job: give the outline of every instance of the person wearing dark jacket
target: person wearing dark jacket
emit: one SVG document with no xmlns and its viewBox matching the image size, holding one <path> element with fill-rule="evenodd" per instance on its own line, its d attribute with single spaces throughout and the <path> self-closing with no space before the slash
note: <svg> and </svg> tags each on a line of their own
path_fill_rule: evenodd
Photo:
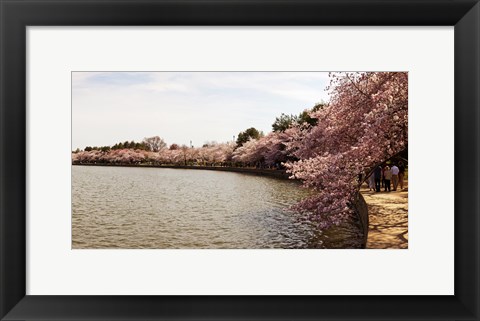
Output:
<svg viewBox="0 0 480 321">
<path fill-rule="evenodd" d="M 374 171 L 375 187 L 376 192 L 380 192 L 380 184 L 382 176 L 382 168 L 381 166 L 377 166 Z"/>
<path fill-rule="evenodd" d="M 399 172 L 398 176 L 399 178 L 399 182 L 400 190 L 403 190 L 404 184 L 404 178 L 406 166 L 405 165 L 401 160 L 398 164 Z"/>
</svg>

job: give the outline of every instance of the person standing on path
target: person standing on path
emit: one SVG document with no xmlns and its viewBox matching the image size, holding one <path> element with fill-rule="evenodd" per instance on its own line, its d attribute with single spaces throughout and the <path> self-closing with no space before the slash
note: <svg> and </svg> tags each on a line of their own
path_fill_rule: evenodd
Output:
<svg viewBox="0 0 480 321">
<path fill-rule="evenodd" d="M 376 190 L 375 183 L 375 178 L 374 173 L 370 173 L 372 174 L 368 177 L 368 181 L 369 191 L 374 191 Z"/>
<path fill-rule="evenodd" d="M 382 176 L 382 168 L 381 166 L 377 166 L 374 171 L 374 175 L 375 185 L 375 190 L 376 192 L 380 192 L 380 184 Z"/>
<path fill-rule="evenodd" d="M 399 180 L 400 190 L 403 190 L 404 184 L 404 180 L 405 170 L 406 168 L 403 162 L 404 161 L 399 161 L 398 167 L 399 169 Z"/>
<path fill-rule="evenodd" d="M 399 180 L 398 173 L 399 175 L 399 168 L 395 165 L 393 165 L 391 169 L 392 177 L 393 187 L 393 191 L 396 191 L 397 189 L 398 184 Z"/>
<path fill-rule="evenodd" d="M 381 180 L 381 184 L 382 186 L 380 187 L 385 188 L 385 174 L 384 176 L 385 172 L 384 174 L 386 166 L 386 165 L 382 167 L 382 170 L 381 175 L 382 173 Z"/>
<path fill-rule="evenodd" d="M 392 177 L 392 173 L 389 166 L 387 166 L 389 165 L 385 166 L 384 171 L 385 187 L 385 191 L 391 192 L 391 187 L 390 182 Z"/>
</svg>

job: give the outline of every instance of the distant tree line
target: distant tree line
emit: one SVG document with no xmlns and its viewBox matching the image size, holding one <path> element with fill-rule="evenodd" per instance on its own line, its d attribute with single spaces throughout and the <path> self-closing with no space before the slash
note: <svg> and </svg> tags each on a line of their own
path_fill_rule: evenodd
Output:
<svg viewBox="0 0 480 321">
<path fill-rule="evenodd" d="M 92 151 L 99 151 L 106 152 L 111 150 L 115 150 L 130 149 L 157 152 L 166 147 L 166 143 L 158 136 L 154 136 L 152 137 L 146 138 L 141 142 L 130 141 L 121 142 L 117 143 L 112 146 L 86 146 L 83 151 L 89 152 Z M 82 152 L 78 147 L 74 152 L 75 153 Z M 172 146 L 177 144 L 173 144 Z"/>
<path fill-rule="evenodd" d="M 206 142 L 200 147 L 196 148 L 192 146 L 181 145 L 174 143 L 168 147 L 164 140 L 159 136 L 144 138 L 142 142 L 128 141 L 116 143 L 112 146 L 87 146 L 83 151 L 79 149 L 73 152 L 74 156 L 72 160 L 74 164 L 91 163 L 134 164 L 211 166 L 223 166 L 269 168 L 283 168 L 284 162 L 297 160 L 289 147 L 302 128 L 316 125 L 317 119 L 309 115 L 327 105 L 323 102 L 316 104 L 313 108 L 305 110 L 298 115 L 291 115 L 281 114 L 272 125 L 272 131 L 266 135 L 253 126 L 239 133 L 235 143 L 218 143 L 214 141 Z"/>
</svg>

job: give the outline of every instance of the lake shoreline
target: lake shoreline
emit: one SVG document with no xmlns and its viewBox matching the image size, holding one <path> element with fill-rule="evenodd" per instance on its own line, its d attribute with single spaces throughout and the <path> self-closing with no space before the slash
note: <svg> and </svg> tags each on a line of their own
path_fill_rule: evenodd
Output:
<svg viewBox="0 0 480 321">
<path fill-rule="evenodd" d="M 286 173 L 286 170 L 266 169 L 250 168 L 233 167 L 225 166 L 199 166 L 165 165 L 143 164 L 121 164 L 99 163 L 85 163 L 79 164 L 71 164 L 79 167 L 83 166 L 88 167 L 111 167 L 150 168 L 184 169 L 195 170 L 219 171 L 226 172 L 240 173 L 257 176 L 273 178 L 283 180 L 288 180 L 300 183 L 300 181 L 296 179 L 289 179 L 289 174 Z M 355 225 L 359 224 L 358 228 L 362 231 L 363 239 L 360 243 L 361 244 L 360 248 L 364 248 L 366 247 L 368 231 L 368 212 L 367 205 L 361 194 L 359 194 L 362 201 L 355 205 L 359 221 Z M 363 202 L 363 206 L 359 205 Z"/>
<path fill-rule="evenodd" d="M 130 249 L 249 249 L 340 248 L 353 246 L 350 235 L 357 235 L 355 226 L 340 228 L 334 235 L 321 233 L 303 214 L 290 212 L 289 207 L 308 195 L 308 191 L 297 187 L 295 182 L 267 177 L 203 170 L 144 169 L 136 167 L 103 166 L 72 166 L 72 249 L 111 249 L 115 248 Z"/>
<path fill-rule="evenodd" d="M 288 178 L 290 175 L 285 170 L 269 169 L 247 168 L 238 167 L 218 166 L 195 166 L 173 165 L 165 165 L 143 164 L 119 164 L 97 163 L 94 164 L 90 163 L 84 163 L 78 164 L 71 164 L 74 166 L 94 166 L 117 167 L 127 167 L 150 168 L 158 168 L 181 169 L 208 170 L 216 171 L 220 171 L 242 173 L 261 176 L 265 176 L 288 180 L 296 180 Z"/>
</svg>

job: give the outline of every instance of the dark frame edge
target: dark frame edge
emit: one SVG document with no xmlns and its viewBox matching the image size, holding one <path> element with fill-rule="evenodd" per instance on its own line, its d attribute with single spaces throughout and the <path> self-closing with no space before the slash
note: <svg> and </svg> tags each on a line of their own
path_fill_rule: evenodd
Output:
<svg viewBox="0 0 480 321">
<path fill-rule="evenodd" d="M 25 22 L 14 15 L 6 17 L 5 2 L 0 0 L 0 71 L 0 187 L 0 320 L 80 319 L 93 319 L 92 313 L 97 313 L 96 319 L 118 317 L 113 311 L 126 312 L 117 305 L 128 301 L 135 302 L 133 311 L 139 311 L 143 308 L 158 305 L 158 297 L 90 297 L 25 296 L 26 253 L 25 248 L 25 216 L 19 218 L 7 213 L 25 213 L 25 110 L 20 111 L 10 107 L 25 105 L 25 65 L 21 73 L 18 69 L 25 61 L 25 49 Z M 455 177 L 471 176 L 474 180 L 469 191 L 455 192 L 455 212 L 471 213 L 468 219 L 456 216 L 455 221 L 456 244 L 455 277 L 456 291 L 455 298 L 445 297 L 434 300 L 416 297 L 419 303 L 431 308 L 440 301 L 445 303 L 443 311 L 448 311 L 443 317 L 420 314 L 414 317 L 401 314 L 398 318 L 479 320 L 479 265 L 478 261 L 479 237 L 479 178 L 479 122 L 480 54 L 480 6 L 477 2 L 455 25 L 455 56 L 465 59 L 455 59 L 455 106 L 476 106 L 468 109 L 455 109 Z M 217 315 L 200 306 L 189 297 L 182 301 L 174 297 L 161 303 L 157 311 L 171 311 L 163 314 L 163 318 L 171 320 L 181 317 L 188 320 L 213 319 L 245 320 L 250 319 L 272 319 L 271 315 L 261 313 L 255 316 L 242 314 L 243 307 L 259 308 L 253 296 L 240 299 L 233 297 L 204 297 L 200 300 L 210 309 L 216 308 L 212 300 L 222 303 Z M 392 308 L 394 297 L 382 298 L 377 296 L 378 303 L 383 302 L 386 307 L 364 319 L 384 320 L 386 308 Z M 295 310 L 279 307 L 279 311 L 286 311 L 285 318 L 300 320 L 312 319 L 293 314 Z M 275 311 L 273 300 L 267 300 L 263 311 Z M 463 158 L 468 158 L 475 168 L 459 166 Z M 130 319 L 152 319 L 152 315 L 143 315 L 130 315 Z M 303 306 L 308 311 L 312 310 L 311 303 L 307 297 Z M 9 92 L 5 80 L 7 76 L 11 86 L 16 86 L 15 91 Z M 325 318 L 334 319 L 340 318 L 330 313 L 327 307 Z M 16 145 L 6 140 L 16 134 L 15 142 L 24 142 Z M 237 318 L 228 317 L 228 311 L 237 312 Z M 8 32 L 21 37 L 7 36 L 6 24 L 9 28 Z M 61 309 L 56 304 L 60 302 L 66 303 Z M 100 302 L 106 304 L 102 314 Z M 277 299 L 277 301 L 287 303 L 288 299 Z M 82 309 L 91 309 L 89 313 L 82 313 Z M 477 257 L 471 257 L 472 253 L 477 253 Z M 474 283 L 469 287 L 463 287 L 469 283 Z M 70 314 L 77 312 L 76 318 Z"/>
<path fill-rule="evenodd" d="M 455 287 L 455 294 L 465 307 L 475 315 L 476 319 L 480 318 L 479 302 L 480 284 L 480 270 L 478 254 L 480 249 L 479 234 L 480 229 L 479 218 L 480 207 L 479 203 L 480 163 L 480 95 L 479 91 L 480 85 L 480 3 L 477 3 L 455 26 L 455 106 L 474 106 L 474 108 L 455 108 L 455 180 L 456 184 L 469 172 L 473 180 L 472 188 L 459 191 L 455 189 L 455 213 L 465 213 L 469 218 L 459 215 L 455 215 L 455 285 L 472 283 L 471 287 Z M 462 166 L 467 158 L 472 167 Z M 470 257 L 471 253 L 477 253 L 477 257 Z"/>
<path fill-rule="evenodd" d="M 26 43 L 25 22 L 15 13 L 11 14 L 10 6 L 6 1 L 0 0 L 1 41 L 0 54 L 1 93 L 0 100 L 0 231 L 0 319 L 4 317 L 10 310 L 25 298 L 26 289 L 26 133 Z"/>
</svg>

